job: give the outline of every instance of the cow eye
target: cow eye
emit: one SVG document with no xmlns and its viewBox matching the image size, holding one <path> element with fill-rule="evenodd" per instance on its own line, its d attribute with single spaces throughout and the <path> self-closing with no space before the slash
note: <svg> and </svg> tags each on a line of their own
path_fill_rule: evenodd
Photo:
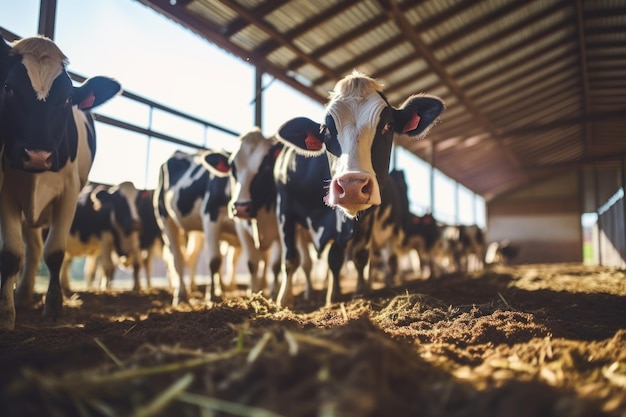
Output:
<svg viewBox="0 0 626 417">
<path fill-rule="evenodd" d="M 72 99 L 69 97 L 65 99 L 64 106 L 67 107 L 71 106 L 72 104 Z"/>
<path fill-rule="evenodd" d="M 393 127 L 391 122 L 387 122 L 383 127 L 381 132 L 383 133 L 381 134 L 386 134 L 391 131 L 392 131 Z"/>
</svg>

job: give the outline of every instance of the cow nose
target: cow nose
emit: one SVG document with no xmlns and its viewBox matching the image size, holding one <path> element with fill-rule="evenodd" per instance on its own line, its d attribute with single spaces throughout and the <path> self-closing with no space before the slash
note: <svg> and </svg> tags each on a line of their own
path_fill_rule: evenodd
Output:
<svg viewBox="0 0 626 417">
<path fill-rule="evenodd" d="M 365 210 L 373 205 L 379 205 L 381 202 L 380 192 L 375 178 L 371 175 L 364 173 L 345 173 L 331 181 L 331 187 L 327 202 L 331 206 L 338 206 L 344 209 L 349 215 L 354 216 L 359 211 Z"/>
<path fill-rule="evenodd" d="M 248 202 L 237 202 L 233 204 L 232 210 L 232 214 L 236 217 L 243 219 L 250 219 L 251 217 L 251 204 Z"/>
<path fill-rule="evenodd" d="M 334 191 L 338 198 L 338 202 L 344 202 L 360 204 L 369 202 L 373 193 L 374 186 L 374 182 L 371 176 L 362 174 L 346 174 L 333 181 L 333 185 Z"/>
<path fill-rule="evenodd" d="M 34 149 L 24 148 L 21 156 L 22 158 L 24 168 L 28 169 L 39 170 L 49 170 L 52 166 L 52 152 L 42 150 L 38 150 Z"/>
</svg>

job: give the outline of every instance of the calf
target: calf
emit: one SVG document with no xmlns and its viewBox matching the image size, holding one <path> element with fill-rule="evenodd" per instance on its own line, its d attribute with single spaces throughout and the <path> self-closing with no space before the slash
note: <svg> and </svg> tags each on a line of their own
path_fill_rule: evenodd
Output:
<svg viewBox="0 0 626 417">
<path fill-rule="evenodd" d="M 0 192 L 0 225 L 2 245 L 0 252 L 0 328 L 15 328 L 15 309 L 13 289 L 18 272 L 24 266 L 24 277 L 33 277 L 42 255 L 50 273 L 50 279 L 43 310 L 44 317 L 55 319 L 61 314 L 63 302 L 60 280 L 60 273 L 78 195 L 85 184 L 95 155 L 95 135 L 93 119 L 88 111 L 110 99 L 121 91 L 120 83 L 103 77 L 93 77 L 75 88 L 66 71 L 67 58 L 51 40 L 43 37 L 21 39 L 10 47 L 3 42 L 0 48 L 0 73 L 2 86 L 0 112 L 0 141 L 3 145 L 4 184 Z M 20 302 L 30 302 L 34 285 L 31 278 L 21 280 L 15 295 Z M 45 226 L 50 227 L 44 246 L 41 231 Z"/>
<path fill-rule="evenodd" d="M 119 256 L 128 258 L 135 264 L 134 285 L 133 290 L 139 290 L 140 286 L 138 273 L 140 257 L 139 234 L 141 222 L 136 205 L 136 201 L 138 192 L 132 182 L 123 182 L 115 186 L 91 183 L 84 187 L 78 197 L 75 215 L 71 227 L 61 275 L 61 283 L 64 290 L 69 291 L 69 280 L 68 271 L 73 257 L 86 256 L 96 257 L 104 272 L 104 280 L 100 287 L 107 287 L 112 283 L 115 267 L 114 257 Z M 86 275 L 87 286 L 92 286 L 95 270 L 89 270 Z"/>
<path fill-rule="evenodd" d="M 405 135 L 412 138 L 419 138 L 425 135 L 435 122 L 444 108 L 443 102 L 437 97 L 426 95 L 414 95 L 407 99 L 400 109 L 392 107 L 382 92 L 382 86 L 370 77 L 355 72 L 338 82 L 331 94 L 323 123 L 318 123 L 306 118 L 296 118 L 285 123 L 278 131 L 278 138 L 302 155 L 313 156 L 325 154 L 329 160 L 330 172 L 323 180 L 329 180 L 329 186 L 323 198 L 329 207 L 337 207 L 350 217 L 359 217 L 353 243 L 354 261 L 359 271 L 357 292 L 365 287 L 363 270 L 369 261 L 372 231 L 377 210 L 371 208 L 381 204 L 381 184 L 385 184 L 388 175 L 392 144 L 395 135 Z"/>
<path fill-rule="evenodd" d="M 204 151 L 193 154 L 178 151 L 160 166 L 159 183 L 154 195 L 153 202 L 159 225 L 162 231 L 166 249 L 173 257 L 168 262 L 168 272 L 173 283 L 173 304 L 188 300 L 188 292 L 183 281 L 185 267 L 187 262 L 182 251 L 183 238 L 193 231 L 204 232 L 204 243 L 208 255 L 211 280 L 207 300 L 213 300 L 216 294 L 215 289 L 216 279 L 221 285 L 221 273 L 222 257 L 219 244 L 220 240 L 226 240 L 232 245 L 239 246 L 232 219 L 228 217 L 226 206 L 229 199 L 228 180 L 228 155 L 222 152 Z"/>
</svg>

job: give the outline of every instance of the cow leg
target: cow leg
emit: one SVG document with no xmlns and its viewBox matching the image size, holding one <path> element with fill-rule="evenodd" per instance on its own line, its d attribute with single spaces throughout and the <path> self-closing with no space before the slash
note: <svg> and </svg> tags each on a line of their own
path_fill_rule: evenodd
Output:
<svg viewBox="0 0 626 417">
<path fill-rule="evenodd" d="M 16 316 L 14 300 L 14 288 L 16 276 L 20 269 L 22 256 L 4 248 L 0 251 L 0 329 L 6 329 L 10 330 L 14 329 Z"/>
<path fill-rule="evenodd" d="M 83 272 L 85 277 L 86 283 L 86 288 L 88 289 L 93 288 L 95 279 L 96 277 L 96 273 L 98 265 L 98 256 L 91 255 L 87 256 L 86 255 Z M 99 287 L 99 282 L 97 286 Z"/>
<path fill-rule="evenodd" d="M 73 257 L 66 253 L 64 259 L 61 269 L 60 274 L 60 282 L 62 290 L 65 296 L 69 297 L 71 292 L 70 283 L 70 268 L 72 264 Z"/>
<path fill-rule="evenodd" d="M 306 285 L 304 293 L 304 299 L 308 301 L 310 299 L 312 291 L 311 272 L 312 274 L 312 261 L 309 250 L 308 243 L 311 240 L 309 239 L 306 231 L 303 230 L 298 233 L 298 250 L 300 262 L 300 266 L 304 272 L 306 281 Z"/>
<path fill-rule="evenodd" d="M 277 299 L 278 293 L 280 286 L 280 278 L 282 263 L 281 259 L 282 257 L 280 242 L 279 241 L 275 241 L 270 248 L 269 263 L 271 265 L 271 269 L 273 277 L 269 290 L 270 297 L 273 299 Z"/>
<path fill-rule="evenodd" d="M 299 265 L 299 254 L 296 245 L 296 226 L 295 221 L 284 219 L 281 229 L 281 238 L 283 243 L 282 250 L 281 283 L 279 292 L 276 301 L 279 306 L 293 307 L 294 298 L 293 297 L 293 276 Z"/>
<path fill-rule="evenodd" d="M 62 265 L 64 256 L 64 251 L 56 251 L 44 258 L 50 272 L 50 279 L 43 310 L 43 317 L 51 320 L 56 321 L 62 313 L 63 305 L 63 297 L 60 282 L 60 269 Z"/>
<path fill-rule="evenodd" d="M 184 274 L 185 260 L 182 251 L 181 235 L 178 228 L 171 218 L 164 219 L 163 234 L 164 243 L 167 248 L 164 252 L 168 253 L 165 257 L 168 273 L 172 286 L 173 299 L 172 303 L 174 306 L 181 302 L 188 302 L 188 296 L 184 281 Z"/>
<path fill-rule="evenodd" d="M 326 305 L 328 306 L 332 303 L 337 301 L 341 295 L 340 278 L 340 272 L 345 260 L 345 247 L 335 242 L 333 242 L 328 253 L 328 262 L 331 273 L 329 277 L 330 282 L 328 284 L 326 298 Z"/>
<path fill-rule="evenodd" d="M 227 264 L 228 268 L 229 284 L 225 288 L 227 291 L 232 292 L 236 291 L 237 289 L 236 271 L 238 263 L 242 253 L 242 246 L 229 246 L 227 250 L 227 257 L 228 261 Z"/>
<path fill-rule="evenodd" d="M 31 228 L 23 225 L 22 230 L 25 243 L 25 259 L 20 280 L 18 281 L 15 294 L 15 303 L 18 308 L 24 308 L 32 306 L 35 282 L 39 264 L 43 250 L 43 245 L 42 232 L 40 228 Z"/>
<path fill-rule="evenodd" d="M 216 284 L 220 285 L 220 291 L 221 289 L 221 278 L 222 256 L 220 249 L 219 235 L 220 231 L 220 227 L 218 223 L 211 221 L 207 219 L 204 223 L 204 232 L 207 257 L 209 261 L 209 271 L 210 277 L 209 290 L 205 295 L 206 301 L 214 301 L 216 296 Z"/>
<path fill-rule="evenodd" d="M 197 268 L 197 263 L 204 246 L 204 237 L 202 233 L 195 231 L 187 232 L 186 259 L 186 263 L 189 269 L 190 285 L 191 291 L 197 291 L 198 289 L 196 282 Z"/>
<path fill-rule="evenodd" d="M 142 265 L 145 273 L 146 283 L 147 288 L 152 288 L 151 281 L 152 271 L 153 253 L 154 249 L 152 247 L 148 249 L 145 257 L 142 257 L 140 265 Z"/>
</svg>

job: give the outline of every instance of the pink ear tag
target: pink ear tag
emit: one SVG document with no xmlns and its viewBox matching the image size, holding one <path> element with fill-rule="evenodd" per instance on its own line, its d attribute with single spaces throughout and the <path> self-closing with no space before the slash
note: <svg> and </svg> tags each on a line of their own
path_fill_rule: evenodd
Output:
<svg viewBox="0 0 626 417">
<path fill-rule="evenodd" d="M 88 96 L 84 99 L 81 102 L 78 106 L 79 109 L 91 108 L 92 107 L 95 100 L 95 96 L 94 96 L 93 92 L 90 92 Z"/>
<path fill-rule="evenodd" d="M 305 143 L 307 150 L 318 150 L 322 149 L 323 143 L 309 131 L 307 131 L 307 136 L 305 140 Z"/>
<path fill-rule="evenodd" d="M 411 118 L 405 125 L 403 129 L 403 133 L 406 133 L 412 131 L 416 129 L 421 119 L 421 118 L 418 114 L 414 112 Z"/>
</svg>

